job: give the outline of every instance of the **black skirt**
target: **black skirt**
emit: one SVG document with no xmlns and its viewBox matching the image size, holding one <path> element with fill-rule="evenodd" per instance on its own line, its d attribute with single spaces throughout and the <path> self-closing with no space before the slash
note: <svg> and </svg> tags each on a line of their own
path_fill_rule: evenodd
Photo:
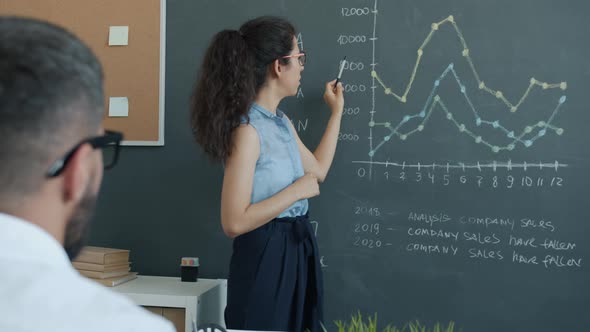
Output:
<svg viewBox="0 0 590 332">
<path fill-rule="evenodd" d="M 228 294 L 225 318 L 227 328 L 234 329 L 273 331 L 322 331 L 320 323 L 323 318 L 323 283 L 316 239 L 307 215 L 290 218 L 277 218 L 253 231 L 234 238 L 228 283 Z"/>
</svg>

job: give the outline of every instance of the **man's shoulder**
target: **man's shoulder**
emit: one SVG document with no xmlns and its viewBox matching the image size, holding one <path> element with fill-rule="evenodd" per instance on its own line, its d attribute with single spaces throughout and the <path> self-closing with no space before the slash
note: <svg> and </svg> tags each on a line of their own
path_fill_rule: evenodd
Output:
<svg viewBox="0 0 590 332">
<path fill-rule="evenodd" d="M 110 289 L 79 275 L 74 271 L 47 271 L 42 276 L 32 277 L 28 274 L 21 274 L 19 279 L 2 277 L 8 282 L 4 285 L 12 284 L 13 288 L 7 292 L 19 299 L 16 303 L 0 299 L 0 307 L 7 311 L 15 319 L 3 322 L 12 326 L 13 330 L 22 331 L 35 331 L 39 328 L 43 327 L 49 330 L 70 331 L 158 331 L 169 332 L 174 331 L 172 324 L 161 317 L 155 315 L 135 304 L 128 298 Z M 36 322 L 44 321 L 43 326 L 37 326 L 30 320 L 25 319 L 32 312 L 36 312 Z"/>
<path fill-rule="evenodd" d="M 80 292 L 76 297 L 76 302 L 84 304 L 78 314 L 82 317 L 87 317 L 87 320 L 97 322 L 98 326 L 97 331 L 161 331 L 174 331 L 172 324 L 163 318 L 151 313 L 137 305 L 123 295 L 85 278 L 81 277 L 78 280 Z"/>
</svg>

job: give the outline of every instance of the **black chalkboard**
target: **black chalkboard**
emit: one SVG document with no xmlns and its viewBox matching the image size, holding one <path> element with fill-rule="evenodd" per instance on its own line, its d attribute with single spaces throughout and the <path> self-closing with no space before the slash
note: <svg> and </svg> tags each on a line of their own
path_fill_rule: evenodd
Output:
<svg viewBox="0 0 590 332">
<path fill-rule="evenodd" d="M 179 276 L 180 256 L 200 256 L 202 277 L 226 278 L 232 242 L 224 237 L 218 220 L 222 167 L 210 164 L 192 141 L 187 103 L 206 45 L 218 30 L 237 27 L 248 19 L 265 14 L 284 15 L 299 28 L 301 46 L 309 55 L 299 96 L 284 101 L 280 107 L 292 118 L 304 142 L 312 149 L 318 143 L 330 112 L 322 103 L 323 83 L 335 77 L 339 61 L 345 54 L 350 63 L 342 78 L 347 91 L 341 138 L 332 170 L 321 189 L 321 196 L 310 201 L 324 266 L 328 328 L 333 331 L 333 319 L 345 320 L 358 311 L 368 316 L 376 312 L 381 327 L 417 319 L 426 324 L 454 321 L 463 331 L 576 331 L 588 330 L 590 299 L 587 237 L 590 232 L 588 149 L 590 50 L 588 46 L 590 5 L 582 1 L 533 0 L 510 1 L 506 0 L 390 1 L 381 0 L 291 1 L 168 0 L 167 7 L 166 147 L 159 148 L 123 148 L 119 166 L 106 174 L 100 203 L 90 242 L 131 249 L 134 270 L 144 274 Z"/>
</svg>

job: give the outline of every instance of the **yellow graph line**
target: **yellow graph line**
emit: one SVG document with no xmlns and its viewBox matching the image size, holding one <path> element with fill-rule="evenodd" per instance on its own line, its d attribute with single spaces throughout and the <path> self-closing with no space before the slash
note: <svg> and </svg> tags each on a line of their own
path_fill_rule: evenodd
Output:
<svg viewBox="0 0 590 332">
<path fill-rule="evenodd" d="M 463 48 L 462 55 L 466 58 L 473 73 L 477 81 L 479 89 L 487 92 L 504 102 L 511 112 L 515 112 L 521 104 L 525 101 L 533 87 L 538 86 L 545 90 L 548 89 L 559 88 L 563 90 L 567 89 L 567 82 L 555 83 L 549 83 L 538 81 L 534 77 L 530 79 L 530 84 L 522 96 L 515 105 L 506 99 L 502 91 L 498 90 L 494 90 L 488 87 L 483 80 L 481 80 L 472 60 L 469 49 L 461 31 L 455 21 L 453 16 L 452 15 L 437 23 L 432 23 L 430 32 L 420 47 L 417 52 L 417 58 L 408 84 L 402 96 L 392 91 L 383 81 L 375 70 L 371 71 L 371 76 L 377 80 L 379 84 L 383 87 L 386 95 L 391 95 L 403 103 L 407 102 L 407 97 L 410 92 L 418 70 L 425 48 L 441 25 L 450 22 L 453 26 L 461 42 Z"/>
</svg>

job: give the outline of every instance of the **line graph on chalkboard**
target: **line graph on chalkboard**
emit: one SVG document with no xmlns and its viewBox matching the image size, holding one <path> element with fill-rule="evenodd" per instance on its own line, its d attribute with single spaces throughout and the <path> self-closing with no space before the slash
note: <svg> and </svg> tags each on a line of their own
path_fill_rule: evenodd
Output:
<svg viewBox="0 0 590 332">
<path fill-rule="evenodd" d="M 429 32 L 416 51 L 416 58 L 409 78 L 404 88 L 397 92 L 388 84 L 382 70 L 377 68 L 376 47 L 379 40 L 377 35 L 378 9 L 378 0 L 374 0 L 373 6 L 370 10 L 373 19 L 372 34 L 368 40 L 372 43 L 371 80 L 371 104 L 370 119 L 368 123 L 369 135 L 369 148 L 366 154 L 369 160 L 357 160 L 352 163 L 370 165 L 369 178 L 372 173 L 372 165 L 426 168 L 466 168 L 466 163 L 412 163 L 383 161 L 374 159 L 387 159 L 387 153 L 378 153 L 386 146 L 394 144 L 405 144 L 412 138 L 425 133 L 427 128 L 435 128 L 441 124 L 432 120 L 432 115 L 438 112 L 452 125 L 447 127 L 459 134 L 457 138 L 474 142 L 474 149 L 478 148 L 490 152 L 492 156 L 514 151 L 524 150 L 541 143 L 543 137 L 551 135 L 561 137 L 566 130 L 557 123 L 567 101 L 566 91 L 568 87 L 567 81 L 555 82 L 546 82 L 530 77 L 522 95 L 514 100 L 509 100 L 502 90 L 493 88 L 486 83 L 478 71 L 476 65 L 462 31 L 454 16 L 450 15 L 440 21 L 432 23 Z M 419 102 L 419 94 L 414 93 L 416 78 L 425 71 L 423 61 L 428 54 L 436 52 L 429 45 L 440 30 L 445 27 L 451 27 L 459 42 L 461 57 L 467 64 L 472 78 L 458 73 L 455 62 L 447 62 L 447 66 L 431 85 L 431 90 L 422 106 L 411 112 L 400 113 L 400 106 L 410 101 Z M 547 109 L 548 116 L 527 121 L 524 125 L 516 125 L 502 118 L 502 114 L 483 113 L 471 97 L 476 93 L 488 95 L 498 102 L 505 114 L 523 113 L 532 118 L 538 116 L 524 108 L 525 102 L 543 95 L 555 99 L 551 102 L 542 102 Z M 492 162 L 483 165 L 479 163 L 467 165 L 468 168 L 492 168 L 505 167 L 526 169 L 532 165 L 539 165 L 539 169 L 568 167 L 559 161 L 542 162 L 513 162 L 507 158 L 505 162 Z M 446 99 L 461 99 L 466 107 L 449 106 Z M 446 95 L 450 86 L 459 94 L 460 98 Z M 395 63 L 381 63 L 378 68 L 392 67 Z M 390 98 L 387 102 L 378 104 L 377 99 Z M 440 91 L 443 83 L 448 90 Z"/>
</svg>

